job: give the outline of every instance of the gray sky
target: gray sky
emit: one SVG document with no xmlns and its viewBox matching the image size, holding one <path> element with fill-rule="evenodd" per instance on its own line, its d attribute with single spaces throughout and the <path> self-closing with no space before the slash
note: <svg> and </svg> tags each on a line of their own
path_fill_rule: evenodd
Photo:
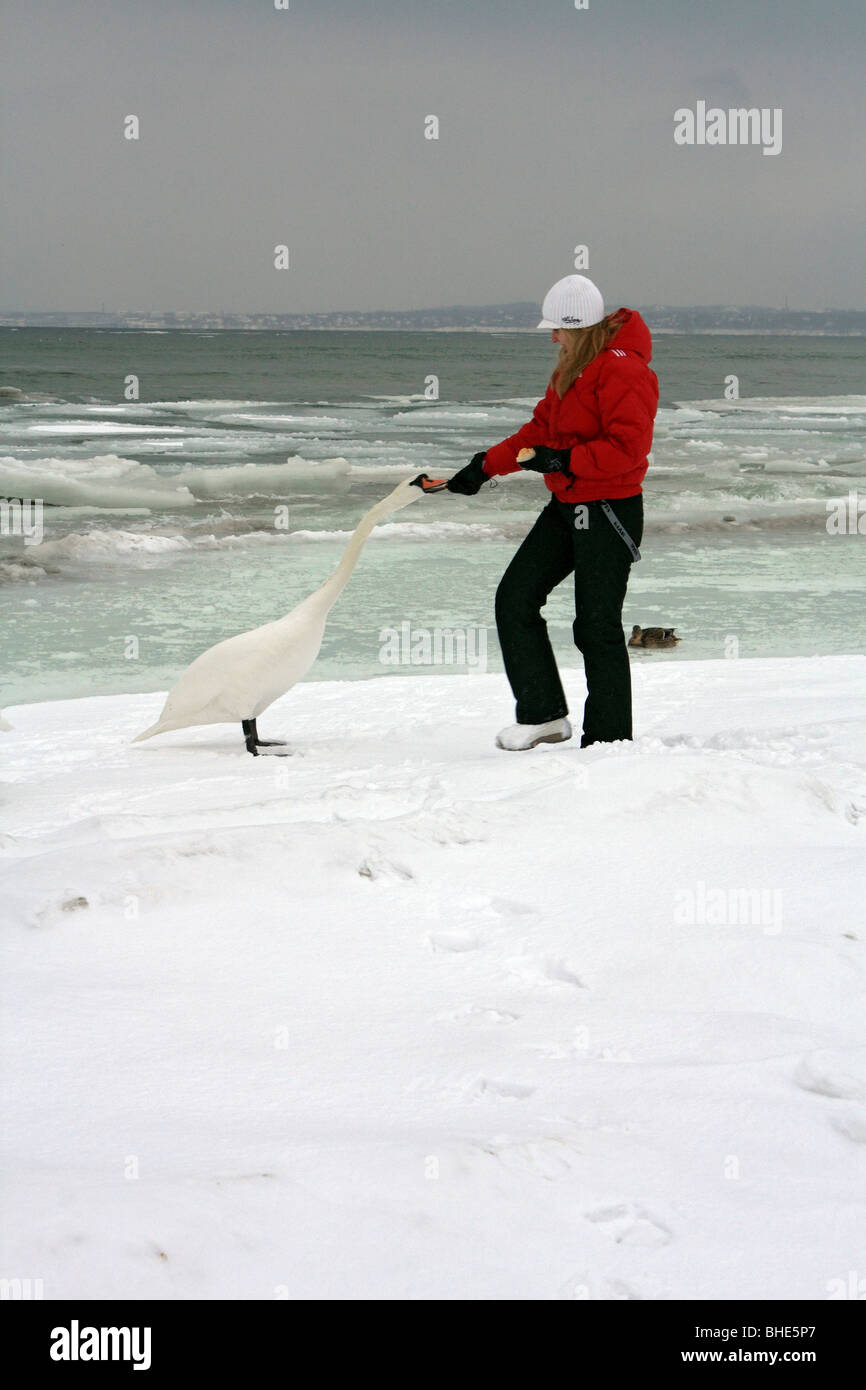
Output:
<svg viewBox="0 0 866 1390">
<path fill-rule="evenodd" d="M 287 14 L 267 0 L 5 0 L 2 15 L 1 308 L 210 310 L 291 312 L 418 307 L 539 299 L 552 281 L 572 271 L 574 244 L 589 244 L 589 270 L 610 303 L 751 303 L 795 308 L 866 307 L 863 72 L 866 68 L 866 7 L 859 0 L 593 0 L 580 12 L 571 0 L 293 0 Z M 783 109 L 782 153 L 766 157 L 759 146 L 679 147 L 673 142 L 674 110 L 698 103 Z M 125 141 L 121 122 L 131 112 L 141 120 L 141 140 Z M 273 269 L 275 244 L 290 246 L 290 270 Z M 439 116 L 440 139 L 424 140 L 424 117 Z"/>
</svg>

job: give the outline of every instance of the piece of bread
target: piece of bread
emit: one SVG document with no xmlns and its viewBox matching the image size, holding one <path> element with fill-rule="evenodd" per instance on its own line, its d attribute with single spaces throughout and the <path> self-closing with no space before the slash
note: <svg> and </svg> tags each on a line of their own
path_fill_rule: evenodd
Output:
<svg viewBox="0 0 866 1390">
<path fill-rule="evenodd" d="M 516 463 L 522 463 L 535 456 L 535 448 L 522 448 L 518 453 L 516 457 Z"/>
</svg>

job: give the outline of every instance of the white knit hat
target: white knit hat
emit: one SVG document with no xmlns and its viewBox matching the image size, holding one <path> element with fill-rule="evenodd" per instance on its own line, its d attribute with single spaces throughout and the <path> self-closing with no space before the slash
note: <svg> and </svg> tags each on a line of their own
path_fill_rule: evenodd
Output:
<svg viewBox="0 0 866 1390">
<path fill-rule="evenodd" d="M 582 328 L 599 323 L 605 316 L 603 297 L 595 284 L 586 277 L 579 275 L 568 275 L 554 284 L 545 297 L 542 308 L 543 317 L 537 328 Z"/>
</svg>

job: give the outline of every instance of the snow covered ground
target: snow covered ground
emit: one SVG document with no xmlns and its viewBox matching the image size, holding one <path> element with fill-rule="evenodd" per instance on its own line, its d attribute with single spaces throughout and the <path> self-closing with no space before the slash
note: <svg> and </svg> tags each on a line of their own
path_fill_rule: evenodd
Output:
<svg viewBox="0 0 866 1390">
<path fill-rule="evenodd" d="M 43 1279 L 45 1298 L 826 1299 L 865 1275 L 866 1047 L 863 871 L 866 824 L 866 656 L 683 662 L 655 655 L 634 658 L 637 742 L 583 750 L 572 744 L 507 755 L 491 741 L 512 708 L 501 674 L 302 684 L 261 719 L 263 736 L 285 733 L 296 750 L 290 759 L 250 759 L 231 727 L 183 731 L 131 749 L 128 740 L 157 716 L 163 697 L 152 693 L 15 707 L 1 743 L 5 1094 L 2 1277 Z M 580 671 L 566 673 L 575 712 L 584 694 Z"/>
</svg>

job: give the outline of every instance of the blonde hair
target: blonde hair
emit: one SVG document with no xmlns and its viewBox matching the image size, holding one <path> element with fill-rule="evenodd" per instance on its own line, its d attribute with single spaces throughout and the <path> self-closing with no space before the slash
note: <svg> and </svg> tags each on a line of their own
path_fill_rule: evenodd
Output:
<svg viewBox="0 0 866 1390">
<path fill-rule="evenodd" d="M 550 378 L 549 385 L 553 386 L 561 399 L 587 365 L 606 347 L 615 336 L 623 321 L 620 310 L 608 315 L 598 323 L 581 329 L 559 329 L 565 340 L 560 343 L 560 349 L 556 365 Z"/>
</svg>

